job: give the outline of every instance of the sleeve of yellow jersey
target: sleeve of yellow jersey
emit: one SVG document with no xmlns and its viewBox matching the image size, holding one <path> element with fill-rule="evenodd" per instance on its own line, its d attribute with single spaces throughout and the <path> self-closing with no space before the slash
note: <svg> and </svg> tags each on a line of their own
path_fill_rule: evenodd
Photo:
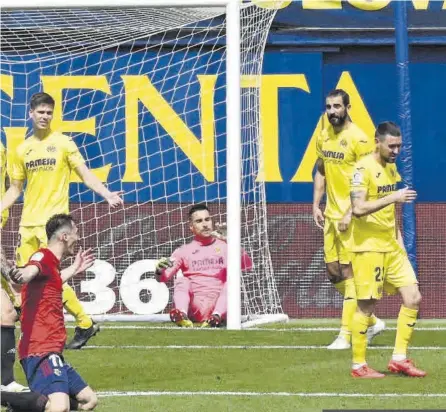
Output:
<svg viewBox="0 0 446 412">
<path fill-rule="evenodd" d="M 67 162 L 71 170 L 72 170 L 85 163 L 84 159 L 77 146 L 74 141 L 70 137 L 66 136 L 64 136 L 65 140 L 64 143 Z"/>
<path fill-rule="evenodd" d="M 7 170 L 10 178 L 16 180 L 26 180 L 26 171 L 24 163 L 24 151 L 20 145 L 15 151 L 10 158 L 10 162 L 8 162 Z"/>
<path fill-rule="evenodd" d="M 350 192 L 357 191 L 363 191 L 368 192 L 369 183 L 370 177 L 368 171 L 362 162 L 359 162 L 355 167 L 351 178 L 350 187 Z"/>
<path fill-rule="evenodd" d="M 316 151 L 317 157 L 322 159 L 323 157 L 322 149 L 322 145 L 324 138 L 324 133 L 323 131 L 317 136 L 316 141 Z"/>
<path fill-rule="evenodd" d="M 356 157 L 356 161 L 359 161 L 362 157 L 371 153 L 375 150 L 375 143 L 374 138 L 368 136 L 364 133 L 361 133 L 360 135 L 356 137 L 355 141 L 355 145 L 354 149 Z"/>
</svg>

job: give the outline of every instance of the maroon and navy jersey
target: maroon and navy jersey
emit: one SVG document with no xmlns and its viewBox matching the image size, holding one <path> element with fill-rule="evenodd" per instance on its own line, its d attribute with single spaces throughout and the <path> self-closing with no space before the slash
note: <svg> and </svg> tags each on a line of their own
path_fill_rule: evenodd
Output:
<svg viewBox="0 0 446 412">
<path fill-rule="evenodd" d="M 49 249 L 43 248 L 33 254 L 26 266 L 32 265 L 39 267 L 39 274 L 22 288 L 21 336 L 18 349 L 20 360 L 28 357 L 46 354 L 51 352 L 62 353 L 66 340 L 66 331 L 64 322 L 62 292 L 62 282 L 59 265 L 60 261 Z"/>
</svg>

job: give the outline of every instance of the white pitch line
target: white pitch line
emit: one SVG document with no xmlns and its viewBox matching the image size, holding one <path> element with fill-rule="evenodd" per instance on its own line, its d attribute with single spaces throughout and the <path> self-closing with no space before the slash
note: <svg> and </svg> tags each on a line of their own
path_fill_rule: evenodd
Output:
<svg viewBox="0 0 446 412">
<path fill-rule="evenodd" d="M 223 331 L 227 329 L 215 328 L 200 328 L 198 327 L 194 329 L 186 328 L 180 328 L 176 326 L 148 326 L 126 325 L 116 325 L 112 326 L 106 325 L 101 325 L 101 330 L 185 330 L 189 331 L 193 330 L 208 331 Z M 242 331 L 260 331 L 283 332 L 335 332 L 339 331 L 339 328 L 333 327 L 298 327 L 294 328 L 252 328 L 242 329 Z M 416 331 L 446 331 L 446 327 L 416 327 Z M 389 327 L 384 330 L 395 331 L 397 327 Z M 67 329 L 74 329 L 75 325 L 67 325 Z"/>
<path fill-rule="evenodd" d="M 334 397 L 357 398 L 370 397 L 377 398 L 381 397 L 385 398 L 402 397 L 426 397 L 430 398 L 441 397 L 441 398 L 446 397 L 446 393 L 378 393 L 374 394 L 370 393 L 321 393 L 277 392 L 232 392 L 228 391 L 224 392 L 210 391 L 181 391 L 179 392 L 171 391 L 108 391 L 106 392 L 99 392 L 97 393 L 99 397 L 124 397 L 147 396 L 264 396 L 287 397 Z"/>
<path fill-rule="evenodd" d="M 296 350 L 321 349 L 326 350 L 326 346 L 318 345 L 93 345 L 89 346 L 85 346 L 82 350 L 95 349 L 133 349 L 156 350 L 184 349 L 188 350 L 217 349 L 234 349 L 238 350 L 245 349 L 243 350 L 250 349 L 267 350 L 271 349 Z M 413 347 L 410 347 L 410 350 L 446 350 L 446 347 L 434 346 L 417 346 Z M 394 349 L 394 346 L 370 346 L 368 350 L 387 350 Z"/>
</svg>

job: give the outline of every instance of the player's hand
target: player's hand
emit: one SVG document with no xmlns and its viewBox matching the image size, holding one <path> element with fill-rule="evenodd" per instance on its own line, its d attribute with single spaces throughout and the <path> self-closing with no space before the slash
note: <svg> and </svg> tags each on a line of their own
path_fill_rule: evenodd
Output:
<svg viewBox="0 0 446 412">
<path fill-rule="evenodd" d="M 341 220 L 340 220 L 338 224 L 338 228 L 340 232 L 344 232 L 347 231 L 352 219 L 352 214 L 350 213 L 345 214 Z"/>
<path fill-rule="evenodd" d="M 24 279 L 23 278 L 23 270 L 24 269 L 15 267 L 11 269 L 9 273 L 9 277 L 11 281 L 17 284 L 22 284 Z"/>
<path fill-rule="evenodd" d="M 396 192 L 395 193 L 396 199 L 395 201 L 399 203 L 411 203 L 416 199 L 417 195 L 416 191 L 413 190 L 406 187 L 402 189 L 401 189 Z"/>
<path fill-rule="evenodd" d="M 212 236 L 218 239 L 225 241 L 227 240 L 227 224 L 225 223 L 216 223 L 215 228 L 215 229 L 212 233 L 211 231 L 211 236 Z"/>
<path fill-rule="evenodd" d="M 321 229 L 324 229 L 324 225 L 325 219 L 323 213 L 319 207 L 313 207 L 313 218 L 316 225 L 318 227 Z"/>
<path fill-rule="evenodd" d="M 105 199 L 107 199 L 106 200 L 112 208 L 125 204 L 122 198 L 121 197 L 124 193 L 124 191 L 118 191 L 116 192 L 109 192 Z"/>
<path fill-rule="evenodd" d="M 78 252 L 73 263 L 73 267 L 75 271 L 75 274 L 82 273 L 93 265 L 95 260 L 95 256 L 93 255 L 92 250 L 91 248 L 84 251 L 83 252 L 82 247 L 80 247 Z"/>
<path fill-rule="evenodd" d="M 157 262 L 156 267 L 156 272 L 159 273 L 168 268 L 173 266 L 173 263 L 171 259 L 164 257 L 163 257 Z"/>
</svg>

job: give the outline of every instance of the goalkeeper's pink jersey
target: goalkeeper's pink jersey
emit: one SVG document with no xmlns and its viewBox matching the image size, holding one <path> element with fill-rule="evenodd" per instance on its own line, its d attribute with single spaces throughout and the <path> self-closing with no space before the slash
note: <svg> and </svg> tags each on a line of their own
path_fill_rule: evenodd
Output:
<svg viewBox="0 0 446 412">
<path fill-rule="evenodd" d="M 160 281 L 166 282 L 170 279 L 181 269 L 183 275 L 195 281 L 199 284 L 215 284 L 217 279 L 220 284 L 226 282 L 227 254 L 227 243 L 219 239 L 211 238 L 201 239 L 196 237 L 193 241 L 176 249 L 172 255 L 173 266 L 168 268 L 163 271 Z M 241 266 L 242 270 L 249 270 L 252 266 L 252 260 L 246 252 L 242 250 Z M 208 283 L 205 278 L 208 278 Z"/>
</svg>

